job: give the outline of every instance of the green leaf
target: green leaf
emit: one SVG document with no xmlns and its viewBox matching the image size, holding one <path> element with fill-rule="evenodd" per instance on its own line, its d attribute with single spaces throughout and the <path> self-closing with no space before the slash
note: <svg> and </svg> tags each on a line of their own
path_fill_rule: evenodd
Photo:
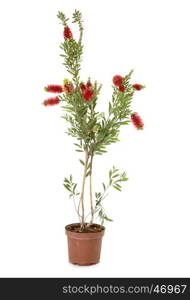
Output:
<svg viewBox="0 0 190 300">
<path fill-rule="evenodd" d="M 128 178 L 123 178 L 122 181 L 128 181 Z"/>
<path fill-rule="evenodd" d="M 71 187 L 67 184 L 63 184 L 65 188 L 69 191 L 71 191 L 70 188 Z"/>
<path fill-rule="evenodd" d="M 74 143 L 73 142 L 74 145 L 80 148 L 81 148 L 81 145 Z"/>
<path fill-rule="evenodd" d="M 121 185 L 116 183 L 113 184 L 119 188 L 121 188 Z"/>
<path fill-rule="evenodd" d="M 119 174 L 115 174 L 117 175 L 112 176 L 112 178 L 115 178 L 119 176 Z"/>
<path fill-rule="evenodd" d="M 79 159 L 80 163 L 84 166 L 85 164 L 83 160 Z"/>
<path fill-rule="evenodd" d="M 95 154 L 98 155 L 103 155 L 103 153 L 96 151 Z"/>
<path fill-rule="evenodd" d="M 91 171 L 89 171 L 86 173 L 86 177 L 88 177 L 91 173 Z"/>
<path fill-rule="evenodd" d="M 64 178 L 64 181 L 65 183 L 69 183 L 69 180 L 66 178 Z"/>
<path fill-rule="evenodd" d="M 106 221 L 113 222 L 113 219 L 108 218 L 105 214 L 104 217 L 104 218 Z"/>
<path fill-rule="evenodd" d="M 114 185 L 113 186 L 116 190 L 121 191 L 121 188 L 117 187 L 119 186 Z"/>
<path fill-rule="evenodd" d="M 95 192 L 95 196 L 98 200 L 101 196 L 101 193 L 99 192 L 100 193 Z"/>
<path fill-rule="evenodd" d="M 73 193 L 74 195 L 77 185 L 78 184 L 74 184 L 73 189 Z"/>
</svg>

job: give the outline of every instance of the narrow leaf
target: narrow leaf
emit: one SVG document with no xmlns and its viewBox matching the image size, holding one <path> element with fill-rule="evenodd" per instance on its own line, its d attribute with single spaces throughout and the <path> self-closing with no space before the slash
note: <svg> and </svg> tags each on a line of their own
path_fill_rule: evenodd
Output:
<svg viewBox="0 0 190 300">
<path fill-rule="evenodd" d="M 85 164 L 83 160 L 79 159 L 80 163 L 84 166 Z"/>
</svg>

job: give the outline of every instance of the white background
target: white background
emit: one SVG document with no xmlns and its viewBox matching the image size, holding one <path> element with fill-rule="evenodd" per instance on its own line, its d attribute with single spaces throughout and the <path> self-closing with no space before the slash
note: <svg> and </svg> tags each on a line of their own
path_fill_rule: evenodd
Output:
<svg viewBox="0 0 190 300">
<path fill-rule="evenodd" d="M 190 276 L 190 226 L 189 157 L 190 149 L 189 142 L 190 86 L 189 82 L 190 66 L 189 55 L 190 51 L 189 36 L 190 21 L 189 14 L 189 1 L 160 0 L 156 1 L 147 0 L 87 1 L 78 0 L 14 1 L 1 1 L 0 14 L 1 42 L 0 69 L 1 74 L 0 127 L 1 132 L 0 165 L 0 276 L 25 276 L 98 277 L 102 276 L 117 277 Z M 113 218 L 114 222 L 106 225 L 106 232 L 103 242 L 101 264 L 89 267 L 79 267 L 69 264 L 67 260 L 67 246 L 64 225 L 77 221 L 73 208 L 73 203 L 68 199 L 67 194 L 62 185 L 63 178 L 71 173 L 80 185 L 81 175 L 81 166 L 78 161 L 79 155 L 73 151 L 73 140 L 65 134 L 66 126 L 61 116 L 61 107 L 44 107 L 40 104 L 47 96 L 43 90 L 44 85 L 51 83 L 61 83 L 62 78 L 69 77 L 62 65 L 59 46 L 62 39 L 62 28 L 56 16 L 58 10 L 62 10 L 70 17 L 75 7 L 83 13 L 85 29 L 84 38 L 85 49 L 81 75 L 85 81 L 89 76 L 104 84 L 99 102 L 99 108 L 105 111 L 112 92 L 111 83 L 114 74 L 126 75 L 130 69 L 135 68 L 132 81 L 147 85 L 147 89 L 136 93 L 132 106 L 143 118 L 145 125 L 144 131 L 137 131 L 131 124 L 122 129 L 121 142 L 109 148 L 109 153 L 95 160 L 96 192 L 102 181 L 107 179 L 107 172 L 113 164 L 128 172 L 129 180 L 125 185 L 122 193 L 114 192 L 106 199 L 105 204 L 109 216 Z M 77 34 L 76 27 L 71 25 L 73 32 Z"/>
</svg>

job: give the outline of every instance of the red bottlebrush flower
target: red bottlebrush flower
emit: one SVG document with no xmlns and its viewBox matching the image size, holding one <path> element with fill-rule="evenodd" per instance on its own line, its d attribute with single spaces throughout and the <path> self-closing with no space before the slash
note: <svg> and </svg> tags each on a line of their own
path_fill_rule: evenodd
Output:
<svg viewBox="0 0 190 300">
<path fill-rule="evenodd" d="M 72 34 L 71 30 L 67 25 L 64 29 L 64 30 L 63 34 L 65 39 L 72 39 Z"/>
<path fill-rule="evenodd" d="M 144 88 L 144 86 L 140 84 L 134 84 L 133 87 L 136 91 L 138 91 Z"/>
<path fill-rule="evenodd" d="M 131 114 L 131 120 L 134 126 L 138 129 L 143 129 L 144 125 L 144 124 L 141 118 L 138 114 L 138 113 L 135 112 Z"/>
<path fill-rule="evenodd" d="M 87 88 L 91 88 L 92 86 L 92 84 L 89 80 L 86 85 Z"/>
<path fill-rule="evenodd" d="M 64 83 L 63 90 L 65 93 L 72 93 L 74 90 L 73 84 L 71 83 L 66 83 L 65 85 Z"/>
<path fill-rule="evenodd" d="M 124 92 L 126 88 L 122 85 L 119 86 L 119 91 L 122 92 Z"/>
<path fill-rule="evenodd" d="M 86 91 L 85 89 L 82 95 L 83 97 L 86 101 L 89 101 L 93 98 L 94 94 L 95 93 L 91 90 L 90 89 L 86 89 Z"/>
<path fill-rule="evenodd" d="M 58 104 L 59 104 L 60 100 L 58 97 L 51 97 L 53 98 L 49 98 L 45 100 L 44 99 L 43 105 L 46 106 L 52 106 Z"/>
<path fill-rule="evenodd" d="M 119 87 L 120 86 L 122 85 L 123 81 L 123 77 L 119 75 L 115 75 L 113 78 L 113 80 L 112 80 L 114 85 Z"/>
<path fill-rule="evenodd" d="M 44 91 L 55 93 L 59 93 L 63 92 L 63 87 L 60 85 L 49 85 L 44 88 L 46 90 Z"/>
<path fill-rule="evenodd" d="M 86 88 L 86 85 L 83 83 L 80 84 L 80 88 L 83 92 Z"/>
</svg>

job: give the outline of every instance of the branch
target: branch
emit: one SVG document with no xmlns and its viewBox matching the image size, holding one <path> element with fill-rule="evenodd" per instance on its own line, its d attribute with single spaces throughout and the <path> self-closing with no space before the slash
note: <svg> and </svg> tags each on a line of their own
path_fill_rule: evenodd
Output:
<svg viewBox="0 0 190 300">
<path fill-rule="evenodd" d="M 71 174 L 68 178 L 65 178 L 63 184 L 66 189 L 70 192 L 69 198 L 71 198 L 72 197 L 74 204 L 75 209 L 79 219 L 80 224 L 81 222 L 81 216 L 79 212 L 77 210 L 75 200 L 75 196 L 78 196 L 80 193 L 76 191 L 77 184 L 73 182 L 73 179 Z"/>
<path fill-rule="evenodd" d="M 107 197 L 108 193 L 107 192 L 110 187 L 112 187 L 119 191 L 121 191 L 121 187 L 120 183 L 123 182 L 127 181 L 128 179 L 126 176 L 126 172 L 124 172 L 120 174 L 118 173 L 119 169 L 116 169 L 113 165 L 113 167 L 109 172 L 109 182 L 107 185 L 107 186 L 103 183 L 102 182 L 103 188 L 103 193 L 95 193 L 96 199 L 95 213 L 99 212 L 98 213 L 99 217 L 101 220 L 102 225 L 105 219 L 107 221 L 112 221 L 106 214 L 104 209 L 102 205 L 102 200 L 103 200 Z"/>
<path fill-rule="evenodd" d="M 67 21 L 70 19 L 66 18 L 66 17 L 64 13 L 60 11 L 59 11 L 57 15 L 57 16 L 61 21 L 61 25 L 62 23 L 65 28 L 67 25 Z"/>
<path fill-rule="evenodd" d="M 92 190 L 92 170 L 93 158 L 93 154 L 91 155 L 90 166 L 90 199 L 91 215 L 91 219 L 90 223 L 92 224 L 93 223 L 94 215 L 93 201 Z"/>
<path fill-rule="evenodd" d="M 81 226 L 84 227 L 85 219 L 84 213 L 85 215 L 84 206 L 84 194 L 85 184 L 86 178 L 86 174 L 88 163 L 89 156 L 88 153 L 87 148 L 85 151 L 85 160 L 84 171 L 82 183 L 82 189 L 79 203 L 78 208 L 78 213 L 79 215 L 80 206 L 81 204 L 82 210 L 82 215 Z"/>
<path fill-rule="evenodd" d="M 81 12 L 77 10 L 75 10 L 73 14 L 73 23 L 78 23 L 80 34 L 80 35 L 78 43 L 81 43 L 82 41 L 83 31 L 84 29 L 82 23 L 83 23 L 82 16 Z"/>
</svg>

